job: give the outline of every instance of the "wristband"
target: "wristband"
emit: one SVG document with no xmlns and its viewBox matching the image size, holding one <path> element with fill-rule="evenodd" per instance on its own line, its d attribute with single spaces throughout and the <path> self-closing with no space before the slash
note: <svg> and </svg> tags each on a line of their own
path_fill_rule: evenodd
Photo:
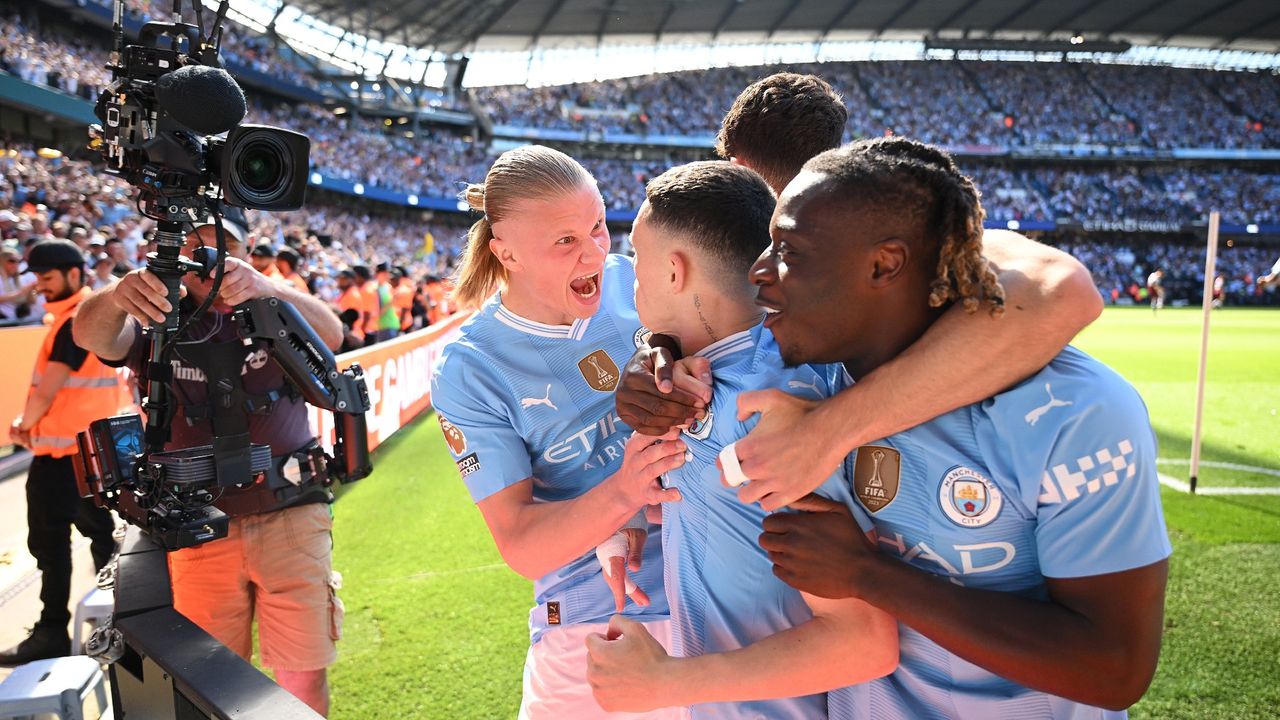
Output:
<svg viewBox="0 0 1280 720">
<path fill-rule="evenodd" d="M 721 450 L 719 458 L 725 481 L 730 487 L 738 487 L 751 480 L 743 472 L 738 458 L 736 454 L 736 443 L 730 443 Z"/>
</svg>

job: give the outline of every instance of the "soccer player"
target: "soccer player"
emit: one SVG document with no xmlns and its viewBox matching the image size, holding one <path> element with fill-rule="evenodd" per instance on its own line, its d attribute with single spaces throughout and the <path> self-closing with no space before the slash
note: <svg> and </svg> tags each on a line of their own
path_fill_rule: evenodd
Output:
<svg viewBox="0 0 1280 720">
<path fill-rule="evenodd" d="M 775 194 L 779 194 L 807 161 L 816 155 L 840 145 L 849 113 L 841 97 L 827 82 L 816 76 L 793 73 L 777 73 L 755 82 L 741 92 L 722 121 L 715 150 L 719 156 L 754 170 L 766 180 Z"/>
<path fill-rule="evenodd" d="M 968 314 L 957 308 L 945 314 L 912 348 L 832 399 L 822 402 L 772 389 L 742 393 L 739 407 L 761 414 L 760 421 L 736 447 L 743 471 L 754 480 L 739 490 L 744 502 L 758 502 L 772 511 L 811 492 L 840 467 L 846 454 L 866 442 L 914 426 L 965 404 L 981 400 L 1038 370 L 1061 350 L 1079 330 L 1098 317 L 1103 306 L 1088 270 L 1071 256 L 1011 232 L 991 230 L 983 235 L 981 252 L 993 263 L 1007 294 L 1007 314 L 1000 323 L 983 314 Z M 847 112 L 840 96 L 818 77 L 780 72 L 744 89 L 724 118 L 717 145 L 719 154 L 760 173 L 778 194 L 812 156 L 839 145 Z M 661 434 L 670 426 L 645 408 L 666 398 L 653 388 L 656 371 L 659 387 L 667 387 L 658 352 L 637 356 L 628 366 L 621 384 L 638 393 L 639 401 L 619 401 L 620 417 L 643 433 Z"/>
<path fill-rule="evenodd" d="M 1148 275 L 1147 282 L 1147 287 L 1150 294 L 1150 299 L 1153 315 L 1164 306 L 1164 291 L 1163 284 L 1164 272 L 1162 268 L 1158 268 Z"/>
<path fill-rule="evenodd" d="M 646 624 L 658 638 L 670 635 L 666 596 L 662 589 L 660 543 L 644 541 L 650 529 L 641 510 L 647 505 L 678 498 L 678 491 L 661 489 L 657 477 L 684 462 L 684 443 L 632 435 L 612 409 L 619 368 L 645 338 L 634 305 L 634 271 L 628 259 L 610 255 L 603 202 L 593 178 L 573 159 L 548 147 L 530 146 L 507 151 L 494 162 L 483 184 L 467 188 L 465 199 L 484 215 L 471 229 L 455 292 L 460 304 L 482 306 L 445 350 L 432 381 L 432 400 L 457 467 L 508 566 L 534 582 L 536 607 L 529 614 L 531 643 L 525 666 L 521 718 L 611 718 L 596 704 L 586 680 L 586 636 L 603 630 L 615 610 Z M 618 594 L 607 583 L 593 549 L 619 532 L 632 579 L 619 567 L 611 567 Z M 668 709 L 636 717 L 677 719 L 683 711 Z M 663 412 L 688 420 L 694 419 L 693 408 Z M 624 588 L 634 602 L 624 604 Z"/>
<path fill-rule="evenodd" d="M 775 563 L 775 574 L 801 591 L 829 598 L 860 598 L 894 615 L 901 622 L 900 668 L 890 676 L 860 686 L 858 704 L 876 718 L 1102 718 L 1137 701 L 1150 683 L 1159 653 L 1169 548 L 1155 474 L 1155 442 L 1141 398 L 1121 377 L 1080 351 L 1067 347 L 1037 374 L 986 399 L 861 448 L 846 461 L 855 500 L 847 505 L 810 497 L 792 506 L 812 512 L 775 514 L 766 519 L 761 543 Z M 773 218 L 773 244 L 752 269 L 760 303 L 787 364 L 842 361 L 850 379 L 859 381 L 918 341 L 952 303 L 974 311 L 1000 297 L 996 276 L 978 251 L 983 213 L 976 190 L 941 150 L 894 137 L 859 143 L 820 155 L 787 187 Z M 873 531 L 874 551 L 862 531 Z"/>
<path fill-rule="evenodd" d="M 1280 259 L 1277 259 L 1270 270 L 1269 273 L 1258 278 L 1257 283 L 1258 287 L 1264 287 L 1280 279 Z"/>
<path fill-rule="evenodd" d="M 713 402 L 705 419 L 686 429 L 682 438 L 689 448 L 686 464 L 667 473 L 666 485 L 680 490 L 682 501 L 663 505 L 662 542 L 666 566 L 664 580 L 672 617 L 673 659 L 638 624 L 619 616 L 610 627 L 617 640 L 600 634 L 587 639 L 592 661 L 588 674 L 597 698 L 606 709 L 637 711 L 672 705 L 692 705 L 693 718 L 828 718 L 828 691 L 885 675 L 897 665 L 897 628 L 890 616 L 863 603 L 804 597 L 771 575 L 769 561 L 757 541 L 766 512 L 757 505 L 740 505 L 733 490 L 720 485 L 717 455 L 750 427 L 734 418 L 736 398 L 740 391 L 774 386 L 818 398 L 829 396 L 830 366 L 784 368 L 770 333 L 763 328 L 747 270 L 769 243 L 769 220 L 775 200 L 765 180 L 750 170 L 724 162 L 697 162 L 667 171 L 650 182 L 631 235 L 635 253 L 637 310 L 644 325 L 678 339 L 681 352 L 709 359 L 715 380 Z M 827 496 L 845 500 L 849 494 L 840 472 L 821 489 Z M 837 693 L 832 694 L 832 714 L 840 717 Z"/>
</svg>

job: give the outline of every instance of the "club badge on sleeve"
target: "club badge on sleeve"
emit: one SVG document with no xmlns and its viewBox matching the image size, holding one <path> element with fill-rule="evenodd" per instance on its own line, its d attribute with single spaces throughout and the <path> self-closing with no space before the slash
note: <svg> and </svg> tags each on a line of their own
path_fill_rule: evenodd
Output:
<svg viewBox="0 0 1280 720">
<path fill-rule="evenodd" d="M 857 448 L 852 482 L 854 495 L 870 512 L 874 513 L 889 505 L 895 498 L 899 489 L 901 468 L 901 457 L 898 450 L 886 446 L 868 445 Z"/>
</svg>

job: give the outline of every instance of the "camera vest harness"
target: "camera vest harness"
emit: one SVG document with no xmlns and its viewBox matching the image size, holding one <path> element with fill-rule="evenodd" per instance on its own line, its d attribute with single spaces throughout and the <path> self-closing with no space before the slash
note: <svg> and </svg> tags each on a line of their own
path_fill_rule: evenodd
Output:
<svg viewBox="0 0 1280 720">
<path fill-rule="evenodd" d="M 287 380 L 279 387 L 262 394 L 249 392 L 243 385 L 247 350 L 262 349 L 260 342 L 247 346 L 238 339 L 206 342 L 198 344 L 198 351 L 180 357 L 203 373 L 207 390 L 205 401 L 200 403 L 176 402 L 172 404 L 171 417 L 181 405 L 186 423 L 209 422 L 219 483 L 225 487 L 235 479 L 251 477 L 249 419 L 251 415 L 271 415 L 280 402 L 298 402 L 302 397 Z M 271 469 L 264 479 L 247 486 L 228 487 L 214 505 L 233 517 L 270 511 L 315 502 L 330 502 L 332 497 L 327 489 L 328 473 L 322 450 L 317 442 L 313 441 L 293 452 L 273 457 Z"/>
</svg>

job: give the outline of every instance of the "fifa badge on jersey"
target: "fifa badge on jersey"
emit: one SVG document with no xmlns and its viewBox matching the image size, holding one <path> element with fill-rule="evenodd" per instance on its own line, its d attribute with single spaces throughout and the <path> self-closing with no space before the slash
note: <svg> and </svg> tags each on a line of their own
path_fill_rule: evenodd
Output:
<svg viewBox="0 0 1280 720">
<path fill-rule="evenodd" d="M 988 525 L 998 517 L 1002 504 L 1002 494 L 993 482 L 975 470 L 961 466 L 956 466 L 947 471 L 940 484 L 939 499 L 942 510 L 955 523 L 964 527 L 974 528 Z"/>
<path fill-rule="evenodd" d="M 898 450 L 886 446 L 868 445 L 857 448 L 852 483 L 853 494 L 870 512 L 874 513 L 889 505 L 895 498 L 900 485 L 901 457 Z"/>
<path fill-rule="evenodd" d="M 438 420 L 442 430 L 446 443 L 455 457 L 460 457 L 466 452 L 467 442 L 464 433 L 449 421 L 442 415 L 438 415 Z"/>
<path fill-rule="evenodd" d="M 684 433 L 690 437 L 699 440 L 705 440 L 710 434 L 712 428 L 714 417 L 712 411 L 708 409 L 705 417 L 690 424 Z"/>
<path fill-rule="evenodd" d="M 602 348 L 593 352 L 578 362 L 578 368 L 586 381 L 594 390 L 602 392 L 613 392 L 617 387 L 619 380 L 619 368 Z"/>
<path fill-rule="evenodd" d="M 637 349 L 646 344 L 653 333 L 649 329 L 642 326 L 634 333 L 633 340 Z"/>
<path fill-rule="evenodd" d="M 547 619 L 548 625 L 560 625 L 561 623 L 560 603 L 557 601 L 549 601 L 547 604 Z"/>
</svg>

